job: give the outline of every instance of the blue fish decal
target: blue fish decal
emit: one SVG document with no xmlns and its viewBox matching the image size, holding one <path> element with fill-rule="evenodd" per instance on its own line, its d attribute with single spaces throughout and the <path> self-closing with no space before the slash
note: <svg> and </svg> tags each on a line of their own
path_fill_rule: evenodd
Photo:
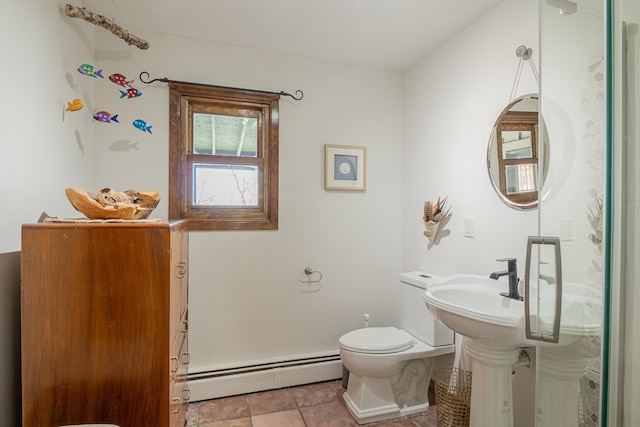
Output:
<svg viewBox="0 0 640 427">
<path fill-rule="evenodd" d="M 140 96 L 142 95 L 142 92 L 137 89 L 131 87 L 126 91 L 120 90 L 121 95 L 120 98 L 121 99 L 125 97 L 129 98 L 128 99 Z"/>
<path fill-rule="evenodd" d="M 145 131 L 150 133 L 151 135 L 151 125 L 147 125 L 147 124 L 144 120 L 138 119 L 132 123 L 134 127 L 138 128 L 139 129 L 144 132 Z"/>
<path fill-rule="evenodd" d="M 93 117 L 94 119 L 98 121 L 107 123 L 114 122 L 119 123 L 117 114 L 112 116 L 111 113 L 104 111 L 98 111 Z"/>
<path fill-rule="evenodd" d="M 102 69 L 96 71 L 93 65 L 87 64 L 82 64 L 78 69 L 78 71 L 82 74 L 95 78 L 100 77 L 100 78 L 104 78 L 102 74 Z"/>
</svg>

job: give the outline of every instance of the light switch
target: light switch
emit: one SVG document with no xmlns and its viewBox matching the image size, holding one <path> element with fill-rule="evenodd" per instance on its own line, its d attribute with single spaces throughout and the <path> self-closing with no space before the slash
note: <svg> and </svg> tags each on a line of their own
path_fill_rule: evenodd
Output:
<svg viewBox="0 0 640 427">
<path fill-rule="evenodd" d="M 573 240 L 573 219 L 571 218 L 561 218 L 560 240 L 565 241 L 569 241 Z"/>
<path fill-rule="evenodd" d="M 475 218 L 473 217 L 465 217 L 464 220 L 464 237 L 466 237 L 473 238 L 475 234 Z"/>
</svg>

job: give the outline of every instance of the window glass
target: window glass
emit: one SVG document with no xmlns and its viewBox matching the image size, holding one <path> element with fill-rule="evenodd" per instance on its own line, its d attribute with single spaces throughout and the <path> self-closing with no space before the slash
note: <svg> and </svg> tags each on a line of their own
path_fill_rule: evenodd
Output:
<svg viewBox="0 0 640 427">
<path fill-rule="evenodd" d="M 219 164 L 193 164 L 193 191 L 192 200 L 194 205 L 203 206 L 257 206 L 258 200 L 258 168 L 254 166 Z"/>
<path fill-rule="evenodd" d="M 531 158 L 533 157 L 532 136 L 532 131 L 501 131 L 502 141 L 502 145 L 503 159 L 516 159 Z"/>
<path fill-rule="evenodd" d="M 257 130 L 258 120 L 254 118 L 230 116 L 213 114 L 193 113 L 193 153 L 198 154 L 207 154 L 227 156 L 248 157 L 257 157 L 257 149 L 258 135 Z"/>
<path fill-rule="evenodd" d="M 537 191 L 537 164 L 519 164 L 515 165 L 505 165 L 506 185 L 507 194 L 514 194 L 533 191 Z"/>
</svg>

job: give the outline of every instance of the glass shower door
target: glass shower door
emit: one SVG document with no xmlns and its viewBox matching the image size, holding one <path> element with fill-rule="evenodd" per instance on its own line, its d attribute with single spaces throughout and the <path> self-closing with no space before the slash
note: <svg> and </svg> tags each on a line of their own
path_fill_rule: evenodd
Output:
<svg viewBox="0 0 640 427">
<path fill-rule="evenodd" d="M 539 198 L 539 235 L 557 239 L 557 245 L 536 245 L 532 250 L 532 263 L 526 280 L 530 280 L 531 325 L 543 339 L 537 344 L 536 423 L 538 427 L 600 426 L 601 346 L 602 342 L 604 271 L 602 228 L 605 187 L 605 136 L 606 122 L 604 18 L 602 1 L 556 1 L 542 0 L 540 12 L 540 120 L 548 129 L 548 139 L 542 142 L 549 145 L 549 169 Z M 559 321 L 559 335 L 550 339 L 544 339 L 553 335 L 553 318 Z M 555 254 L 558 249 L 561 255 L 561 269 L 557 269 L 559 261 Z"/>
</svg>

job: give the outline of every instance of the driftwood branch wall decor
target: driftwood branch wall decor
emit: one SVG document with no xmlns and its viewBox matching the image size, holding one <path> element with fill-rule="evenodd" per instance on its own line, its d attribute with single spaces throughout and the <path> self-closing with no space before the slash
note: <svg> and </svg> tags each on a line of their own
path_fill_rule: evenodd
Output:
<svg viewBox="0 0 640 427">
<path fill-rule="evenodd" d="M 108 30 L 123 40 L 130 45 L 134 45 L 144 51 L 150 47 L 148 42 L 133 35 L 118 25 L 113 20 L 90 11 L 83 7 L 78 7 L 67 4 L 65 10 L 66 15 L 73 18 L 79 18 L 104 28 Z"/>
</svg>

